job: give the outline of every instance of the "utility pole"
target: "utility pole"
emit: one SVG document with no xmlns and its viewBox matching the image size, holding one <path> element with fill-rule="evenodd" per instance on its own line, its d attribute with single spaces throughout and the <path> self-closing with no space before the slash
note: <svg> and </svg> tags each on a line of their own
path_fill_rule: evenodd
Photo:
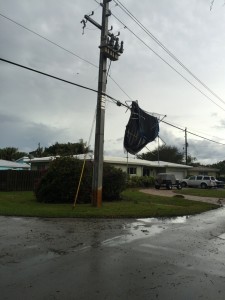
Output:
<svg viewBox="0 0 225 300">
<path fill-rule="evenodd" d="M 84 18 L 87 19 L 80 22 L 83 23 L 83 29 L 85 28 L 87 20 L 91 23 L 101 30 L 100 51 L 99 65 L 98 86 L 97 104 L 96 125 L 95 138 L 94 161 L 93 171 L 92 190 L 92 202 L 94 206 L 101 207 L 102 203 L 102 192 L 103 172 L 104 150 L 104 134 L 105 114 L 105 110 L 107 74 L 107 58 L 114 61 L 118 60 L 119 56 L 123 53 L 123 41 L 119 46 L 119 37 L 115 36 L 108 31 L 108 18 L 111 14 L 111 11 L 109 9 L 109 3 L 112 0 L 103 0 L 102 7 L 102 24 L 100 25 L 90 17 L 95 13 L 93 11 L 91 15 L 85 15 Z"/>
<path fill-rule="evenodd" d="M 187 166 L 187 163 L 188 157 L 187 153 L 187 149 L 188 145 L 187 140 L 187 128 L 185 128 L 185 161 Z"/>
</svg>

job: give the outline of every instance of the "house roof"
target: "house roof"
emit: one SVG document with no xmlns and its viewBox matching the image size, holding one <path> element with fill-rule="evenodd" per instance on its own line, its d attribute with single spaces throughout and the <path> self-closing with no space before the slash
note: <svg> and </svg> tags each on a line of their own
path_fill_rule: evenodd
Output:
<svg viewBox="0 0 225 300">
<path fill-rule="evenodd" d="M 197 167 L 191 167 L 191 170 L 196 171 L 210 171 L 219 172 L 219 170 L 220 169 L 207 167 L 201 166 Z"/>
<path fill-rule="evenodd" d="M 0 159 L 0 169 L 28 169 L 31 167 L 27 164 L 24 164 L 11 161 L 3 160 Z"/>
<path fill-rule="evenodd" d="M 47 157 L 39 157 L 30 159 L 30 161 L 34 163 L 35 162 L 48 162 L 53 160 L 57 158 L 57 157 L 61 157 L 59 156 L 51 156 Z"/>
<path fill-rule="evenodd" d="M 166 167 L 183 168 L 187 169 L 191 167 L 190 166 L 173 163 L 161 161 L 152 161 L 144 160 L 133 157 L 129 157 L 128 159 L 125 157 L 109 157 L 105 156 L 104 159 L 105 162 L 119 164 L 126 164 L 128 163 L 130 165 L 139 165 L 153 167 Z"/>
<path fill-rule="evenodd" d="M 110 163 L 113 164 L 119 164 L 126 165 L 127 163 L 130 165 L 136 165 L 152 167 L 168 167 L 188 169 L 191 168 L 190 166 L 173 163 L 161 161 L 151 161 L 139 159 L 135 157 L 130 157 L 129 156 L 128 161 L 126 157 L 120 157 L 104 156 L 104 162 Z M 50 157 L 43 157 L 31 159 L 32 164 L 33 163 L 38 162 L 47 162 L 51 160 L 53 160 L 57 157 L 52 156 Z M 87 153 L 89 154 L 86 154 L 86 159 L 89 160 L 93 160 L 94 156 L 92 153 Z M 84 159 L 85 155 L 85 154 L 80 154 L 78 155 L 74 155 L 74 157 L 80 159 Z"/>
</svg>

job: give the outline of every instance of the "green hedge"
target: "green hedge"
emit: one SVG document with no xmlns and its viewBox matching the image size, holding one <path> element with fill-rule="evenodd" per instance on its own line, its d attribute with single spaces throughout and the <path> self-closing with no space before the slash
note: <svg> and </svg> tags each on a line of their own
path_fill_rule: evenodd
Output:
<svg viewBox="0 0 225 300">
<path fill-rule="evenodd" d="M 127 181 L 127 187 L 134 188 L 141 187 L 145 188 L 146 187 L 153 187 L 155 183 L 155 181 L 154 177 L 144 176 L 130 176 Z"/>
<path fill-rule="evenodd" d="M 61 157 L 51 162 L 49 168 L 46 173 L 35 186 L 35 193 L 37 201 L 49 203 L 73 203 L 77 189 L 83 164 L 83 161 L 70 157 Z M 107 201 L 118 200 L 120 197 L 120 193 L 126 188 L 126 174 L 120 170 L 104 163 L 103 174 L 103 189 L 102 193 L 103 197 L 103 201 Z M 92 184 L 93 162 L 86 161 L 83 175 L 78 196 L 77 203 L 91 203 L 92 188 Z"/>
</svg>

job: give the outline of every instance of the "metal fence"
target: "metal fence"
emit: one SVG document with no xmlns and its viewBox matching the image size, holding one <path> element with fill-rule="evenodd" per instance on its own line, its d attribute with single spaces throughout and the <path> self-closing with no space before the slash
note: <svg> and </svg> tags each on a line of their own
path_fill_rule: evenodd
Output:
<svg viewBox="0 0 225 300">
<path fill-rule="evenodd" d="M 0 170 L 0 191 L 30 191 L 34 190 L 35 185 L 43 175 L 43 171 L 20 170 Z"/>
</svg>

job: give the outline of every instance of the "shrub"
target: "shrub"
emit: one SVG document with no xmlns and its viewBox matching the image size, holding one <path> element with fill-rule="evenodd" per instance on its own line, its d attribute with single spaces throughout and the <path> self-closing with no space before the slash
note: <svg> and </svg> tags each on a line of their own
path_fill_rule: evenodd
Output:
<svg viewBox="0 0 225 300">
<path fill-rule="evenodd" d="M 83 161 L 70 157 L 61 157 L 63 158 L 58 158 L 51 162 L 49 168 L 35 188 L 36 201 L 50 203 L 73 203 L 80 178 L 83 162 Z M 104 174 L 103 181 L 103 200 L 118 200 L 120 193 L 125 187 L 125 175 L 122 171 L 110 166 L 104 165 L 103 174 Z M 77 203 L 91 203 L 92 187 L 92 175 L 93 163 L 89 161 L 86 161 L 83 175 L 77 200 Z"/>
<path fill-rule="evenodd" d="M 127 187 L 137 188 L 142 187 L 150 187 L 154 186 L 155 179 L 153 178 L 155 177 L 143 176 L 130 176 L 127 182 Z"/>
<path fill-rule="evenodd" d="M 104 174 L 103 179 L 103 199 L 106 200 L 112 201 L 113 200 L 118 200 L 120 197 L 121 192 L 126 188 L 126 173 L 125 173 L 120 169 L 118 169 L 107 164 L 104 164 L 103 173 Z"/>
</svg>

